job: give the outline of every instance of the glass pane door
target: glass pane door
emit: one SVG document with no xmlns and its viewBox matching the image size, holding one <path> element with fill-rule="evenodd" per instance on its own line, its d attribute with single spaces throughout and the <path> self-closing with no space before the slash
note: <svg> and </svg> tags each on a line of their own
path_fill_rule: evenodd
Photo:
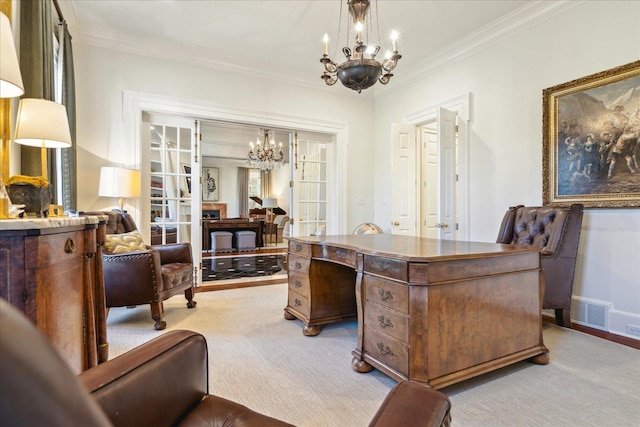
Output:
<svg viewBox="0 0 640 427">
<path fill-rule="evenodd" d="M 327 215 L 328 209 L 328 174 L 329 160 L 328 150 L 332 147 L 330 143 L 311 141 L 313 140 L 298 139 L 297 146 L 297 168 L 295 172 L 294 195 L 295 209 L 294 236 L 325 235 L 328 223 Z"/>
<path fill-rule="evenodd" d="M 150 200 L 151 234 L 152 244 L 163 244 L 181 242 L 191 242 L 191 200 L 193 184 L 192 180 L 191 147 L 194 132 L 192 128 L 165 125 L 160 123 L 152 123 L 150 127 Z"/>
</svg>

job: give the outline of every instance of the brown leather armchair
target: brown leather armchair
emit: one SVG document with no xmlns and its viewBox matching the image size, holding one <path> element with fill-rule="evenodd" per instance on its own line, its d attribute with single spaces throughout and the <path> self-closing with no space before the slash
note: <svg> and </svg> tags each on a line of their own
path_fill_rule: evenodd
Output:
<svg viewBox="0 0 640 427">
<path fill-rule="evenodd" d="M 554 309 L 557 325 L 571 327 L 570 309 L 576 261 L 584 207 L 580 204 L 573 204 L 570 208 L 552 207 L 527 207 L 520 205 L 509 208 L 503 219 L 497 239 L 497 243 L 532 246 L 541 249 L 541 261 L 545 283 L 545 288 L 543 302 L 543 309 Z"/>
<path fill-rule="evenodd" d="M 150 304 L 151 311 L 155 329 L 161 330 L 166 328 L 166 322 L 162 320 L 164 313 L 163 301 L 183 291 L 189 308 L 195 307 L 197 302 L 193 300 L 194 295 L 192 250 L 190 243 L 176 243 L 172 244 L 146 246 L 147 250 L 128 253 L 116 254 L 110 253 L 105 249 L 102 254 L 105 291 L 106 307 L 126 307 L 146 304 Z M 85 214 L 95 214 L 108 215 L 107 234 L 120 234 L 138 230 L 130 214 L 117 210 L 106 212 L 93 212 Z"/>
<path fill-rule="evenodd" d="M 134 426 L 139 427 L 200 426 L 281 427 L 289 424 L 253 411 L 243 405 L 209 394 L 208 355 L 206 339 L 198 333 L 182 330 L 170 331 L 120 356 L 74 376 L 69 367 L 45 338 L 24 315 L 4 300 L 0 299 L 0 419 L 0 425 L 68 427 L 83 426 Z M 376 427 L 429 426 L 450 426 L 450 402 L 446 396 L 422 384 L 411 382 L 400 382 L 390 392 L 370 424 Z"/>
</svg>

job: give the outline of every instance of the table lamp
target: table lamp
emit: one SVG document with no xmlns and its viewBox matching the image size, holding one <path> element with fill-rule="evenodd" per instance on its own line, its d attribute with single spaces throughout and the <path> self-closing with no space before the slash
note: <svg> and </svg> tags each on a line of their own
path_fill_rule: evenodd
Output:
<svg viewBox="0 0 640 427">
<path fill-rule="evenodd" d="M 263 207 L 267 209 L 268 214 L 267 218 L 267 222 L 272 222 L 271 218 L 273 212 L 273 208 L 277 207 L 277 199 L 275 198 L 266 198 L 263 200 L 262 207 Z"/>
<path fill-rule="evenodd" d="M 102 167 L 100 171 L 100 175 L 98 195 L 101 197 L 117 197 L 119 200 L 119 205 L 120 211 L 124 211 L 124 198 L 137 198 L 141 196 L 141 172 L 138 170 L 129 169 L 121 167 Z"/>
<path fill-rule="evenodd" d="M 11 98 L 21 96 L 24 92 L 24 88 L 15 47 L 13 35 L 8 17 L 4 14 L 0 12 L 0 98 Z"/>
<path fill-rule="evenodd" d="M 66 109 L 64 105 L 44 99 L 25 98 L 20 101 L 16 123 L 15 136 L 15 142 L 19 144 L 36 147 L 41 147 L 42 176 L 48 180 L 47 165 L 47 157 L 46 148 L 69 148 L 72 144 Z"/>
</svg>

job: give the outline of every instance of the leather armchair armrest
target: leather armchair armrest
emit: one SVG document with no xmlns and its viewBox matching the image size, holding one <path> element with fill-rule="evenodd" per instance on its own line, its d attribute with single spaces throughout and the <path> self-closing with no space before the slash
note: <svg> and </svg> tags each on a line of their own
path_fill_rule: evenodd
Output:
<svg viewBox="0 0 640 427">
<path fill-rule="evenodd" d="M 162 290 L 163 286 L 159 253 L 154 250 L 149 250 L 119 254 L 111 254 L 103 251 L 103 274 L 105 285 L 109 290 L 106 295 L 108 307 L 134 305 L 148 303 L 153 300 L 156 290 Z M 154 274 L 150 273 L 155 270 Z"/>
<path fill-rule="evenodd" d="M 174 244 L 156 245 L 148 246 L 148 248 L 158 251 L 160 255 L 161 264 L 180 263 L 189 263 L 193 264 L 192 257 L 192 251 L 190 243 L 176 243 Z"/>
<path fill-rule="evenodd" d="M 173 426 L 186 416 L 208 393 L 207 345 L 204 336 L 191 331 L 177 330 L 168 332 L 120 356 L 81 373 L 78 377 L 83 385 L 92 395 L 115 426 L 136 425 Z"/>
<path fill-rule="evenodd" d="M 410 426 L 414 427 L 425 426 L 443 426 L 448 427 L 452 424 L 450 414 L 451 404 L 449 400 L 444 394 L 416 381 L 401 381 L 390 391 L 370 423 L 368 427 L 389 427 Z"/>
</svg>

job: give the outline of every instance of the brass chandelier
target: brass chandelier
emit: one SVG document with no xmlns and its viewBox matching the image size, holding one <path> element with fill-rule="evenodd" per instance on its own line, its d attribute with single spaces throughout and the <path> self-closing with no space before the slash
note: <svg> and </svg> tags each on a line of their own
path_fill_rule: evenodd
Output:
<svg viewBox="0 0 640 427">
<path fill-rule="evenodd" d="M 328 55 L 328 34 L 323 35 L 324 53 L 320 61 L 324 66 L 324 71 L 321 77 L 328 86 L 334 85 L 339 79 L 345 87 L 359 92 L 372 86 L 378 81 L 383 84 L 387 84 L 393 75 L 392 73 L 401 57 L 397 49 L 397 34 L 394 30 L 391 35 L 393 52 L 387 52 L 383 61 L 379 62 L 376 58 L 380 50 L 380 46 L 375 44 L 369 44 L 369 37 L 373 32 L 371 19 L 367 20 L 367 15 L 371 16 L 370 11 L 370 0 L 346 0 L 353 23 L 355 32 L 355 44 L 353 48 L 347 47 L 341 48 L 347 60 L 337 65 Z M 377 33 L 379 38 L 379 29 L 377 7 L 377 0 L 376 1 L 376 19 Z M 342 1 L 341 3 L 340 21 L 342 18 Z"/>
<path fill-rule="evenodd" d="M 282 143 L 278 143 L 280 148 L 276 149 L 276 142 L 272 135 L 270 139 L 269 137 L 273 132 L 269 129 L 265 129 L 261 128 L 260 130 L 264 137 L 263 143 L 258 138 L 254 148 L 254 142 L 250 142 L 250 148 L 247 159 L 249 164 L 267 172 L 271 170 L 275 167 L 279 167 L 286 162 L 285 161 L 282 145 Z"/>
</svg>

